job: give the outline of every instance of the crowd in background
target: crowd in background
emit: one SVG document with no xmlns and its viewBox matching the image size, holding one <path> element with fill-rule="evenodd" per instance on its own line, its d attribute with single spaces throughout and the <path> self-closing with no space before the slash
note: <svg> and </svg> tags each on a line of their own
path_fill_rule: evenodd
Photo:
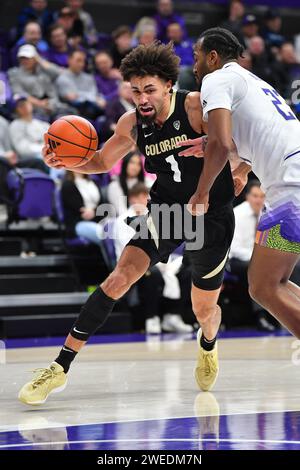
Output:
<svg viewBox="0 0 300 470">
<path fill-rule="evenodd" d="M 0 161 L 5 161 L 11 166 L 35 168 L 49 175 L 50 170 L 45 166 L 41 155 L 44 134 L 53 120 L 64 114 L 78 114 L 90 120 L 98 131 L 101 144 L 113 134 L 117 121 L 123 113 L 133 108 L 130 84 L 122 81 L 119 69 L 120 63 L 127 53 L 139 44 L 150 44 L 157 39 L 165 43 L 173 41 L 176 54 L 182 59 L 177 87 L 192 90 L 196 89 L 193 73 L 193 45 L 196 39 L 190 37 L 183 16 L 175 12 L 172 0 L 158 0 L 155 15 L 141 18 L 136 25 L 120 25 L 109 35 L 102 33 L 100 24 L 95 24 L 92 15 L 84 9 L 84 0 L 65 0 L 64 5 L 57 11 L 50 11 L 47 0 L 32 0 L 16 17 L 16 24 L 5 43 L 1 42 L 0 49 L 1 68 L 0 79 L 4 85 L 1 89 L 0 122 Z M 241 0 L 232 0 L 229 4 L 228 17 L 219 25 L 231 30 L 245 47 L 241 65 L 268 82 L 293 106 L 296 113 L 300 116 L 300 106 L 291 102 L 293 80 L 300 79 L 300 61 L 292 38 L 282 35 L 282 18 L 276 10 L 269 8 L 261 19 L 247 13 Z M 114 205 L 117 217 L 129 210 L 129 202 L 124 202 L 124 196 L 137 196 L 133 187 L 143 184 L 138 196 L 147 192 L 153 181 L 153 175 L 146 175 L 143 169 L 143 157 L 136 148 L 132 148 L 131 154 L 113 170 L 103 188 L 103 180 L 92 181 L 87 177 L 76 174 L 53 170 L 50 175 L 61 184 L 67 231 L 71 236 L 82 236 L 94 243 L 101 243 L 101 230 L 96 222 L 95 211 L 103 198 Z M 235 253 L 232 265 L 238 268 L 250 260 L 239 259 Z M 153 291 L 149 278 L 141 281 L 145 292 Z M 162 278 L 167 275 L 159 270 L 152 273 L 152 279 Z M 178 328 L 184 331 L 189 329 L 177 318 Z M 152 319 L 151 329 L 158 333 L 159 325 Z M 248 218 L 254 214 L 248 203 L 245 208 Z M 5 193 L 4 183 L 0 173 L 0 191 Z M 254 185 L 250 193 L 260 190 Z"/>
<path fill-rule="evenodd" d="M 59 11 L 50 11 L 47 0 L 31 0 L 16 18 L 16 25 L 10 33 L 9 40 L 0 47 L 2 92 L 0 111 L 0 156 L 7 158 L 12 164 L 40 157 L 44 133 L 47 125 L 61 115 L 75 113 L 87 118 L 95 125 L 102 143 L 113 134 L 117 121 L 122 114 L 133 107 L 130 86 L 122 81 L 119 69 L 122 58 L 138 44 L 149 44 L 157 39 L 163 42 L 173 41 L 176 54 L 182 58 L 178 86 L 185 89 L 196 89 L 192 70 L 193 62 L 193 44 L 197 38 L 190 38 L 183 16 L 175 12 L 172 0 L 158 0 L 155 15 L 141 18 L 136 25 L 120 25 L 109 35 L 101 33 L 101 25 L 95 25 L 93 18 L 84 8 L 84 0 L 66 0 Z M 229 5 L 228 18 L 220 25 L 233 31 L 245 47 L 244 57 L 240 60 L 242 65 L 275 87 L 287 101 L 291 102 L 293 82 L 300 77 L 300 65 L 292 38 L 286 38 L 282 33 L 282 19 L 276 10 L 268 9 L 260 20 L 252 14 L 247 14 L 242 0 L 232 0 Z M 294 104 L 296 113 L 300 112 L 299 105 Z"/>
</svg>

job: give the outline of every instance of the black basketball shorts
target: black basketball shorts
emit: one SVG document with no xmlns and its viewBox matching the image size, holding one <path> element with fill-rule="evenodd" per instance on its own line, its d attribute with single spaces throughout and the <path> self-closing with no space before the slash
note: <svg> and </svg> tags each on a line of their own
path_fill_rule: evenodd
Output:
<svg viewBox="0 0 300 470">
<path fill-rule="evenodd" d="M 234 231 L 234 214 L 232 206 L 228 205 L 221 208 L 212 210 L 204 215 L 204 224 L 203 229 L 204 241 L 201 249 L 190 249 L 186 243 L 185 256 L 187 256 L 191 265 L 192 275 L 192 281 L 195 287 L 205 290 L 215 290 L 221 287 L 223 280 L 225 267 Z M 187 241 L 185 237 L 178 239 L 171 236 L 167 239 L 159 234 L 159 230 L 157 231 L 150 212 L 145 216 L 139 217 L 138 220 L 139 233 L 144 233 L 148 231 L 148 238 L 138 236 L 138 232 L 128 243 L 127 246 L 134 246 L 143 250 L 150 257 L 150 267 L 159 262 L 167 262 L 169 255 L 175 251 L 182 243 Z"/>
</svg>

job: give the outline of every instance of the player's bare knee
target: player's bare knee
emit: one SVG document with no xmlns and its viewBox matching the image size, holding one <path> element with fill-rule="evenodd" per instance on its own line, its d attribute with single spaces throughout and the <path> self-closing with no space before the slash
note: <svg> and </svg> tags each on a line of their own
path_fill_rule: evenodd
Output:
<svg viewBox="0 0 300 470">
<path fill-rule="evenodd" d="M 127 292 L 137 279 L 138 275 L 134 266 L 135 265 L 128 264 L 128 265 L 120 267 L 117 266 L 116 268 L 102 284 L 102 288 L 106 294 L 108 296 L 112 298 L 117 299 L 123 296 Z"/>
<path fill-rule="evenodd" d="M 250 278 L 249 279 L 249 284 L 248 288 L 249 294 L 252 299 L 258 303 L 262 296 L 262 291 L 263 289 L 260 282 L 254 281 Z"/>
<path fill-rule="evenodd" d="M 249 283 L 249 289 L 248 289 L 250 297 L 255 301 L 261 305 L 266 307 L 270 302 L 274 296 L 275 286 L 272 287 L 271 285 L 256 280 Z"/>
<path fill-rule="evenodd" d="M 116 299 L 120 298 L 131 286 L 130 277 L 125 269 L 117 269 L 111 273 L 107 279 L 103 282 L 102 287 L 107 296 Z"/>
<path fill-rule="evenodd" d="M 216 314 L 216 305 L 214 304 L 207 304 L 206 302 L 198 301 L 193 301 L 193 310 L 196 317 L 199 323 L 204 323 Z"/>
</svg>

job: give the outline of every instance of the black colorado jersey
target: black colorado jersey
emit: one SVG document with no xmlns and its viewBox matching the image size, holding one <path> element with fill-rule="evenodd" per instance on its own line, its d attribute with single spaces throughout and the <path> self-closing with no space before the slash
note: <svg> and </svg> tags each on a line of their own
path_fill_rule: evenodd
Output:
<svg viewBox="0 0 300 470">
<path fill-rule="evenodd" d="M 195 193 L 203 166 L 203 158 L 189 157 L 181 157 L 177 155 L 182 149 L 177 147 L 177 143 L 182 140 L 198 138 L 200 134 L 196 133 L 190 125 L 184 104 L 188 92 L 183 90 L 172 93 L 170 112 L 162 127 L 158 128 L 155 124 L 147 125 L 142 122 L 137 111 L 137 125 L 138 133 L 137 144 L 140 151 L 145 157 L 145 168 L 147 172 L 156 174 L 157 178 L 150 191 L 151 201 L 159 204 L 163 203 L 172 204 L 176 203 L 187 204 L 191 196 Z M 226 205 L 232 202 L 234 193 L 230 166 L 229 161 L 217 178 L 210 192 L 209 210 Z"/>
</svg>

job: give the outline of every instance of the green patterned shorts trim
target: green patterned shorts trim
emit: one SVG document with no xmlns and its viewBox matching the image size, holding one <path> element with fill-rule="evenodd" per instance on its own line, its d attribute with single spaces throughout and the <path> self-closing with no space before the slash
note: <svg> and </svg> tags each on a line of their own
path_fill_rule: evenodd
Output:
<svg viewBox="0 0 300 470">
<path fill-rule="evenodd" d="M 282 251 L 296 254 L 300 254 L 300 243 L 290 241 L 282 237 L 280 230 L 280 224 L 278 224 L 265 231 L 256 231 L 256 238 L 255 243 L 259 245 L 278 250 Z"/>
</svg>

